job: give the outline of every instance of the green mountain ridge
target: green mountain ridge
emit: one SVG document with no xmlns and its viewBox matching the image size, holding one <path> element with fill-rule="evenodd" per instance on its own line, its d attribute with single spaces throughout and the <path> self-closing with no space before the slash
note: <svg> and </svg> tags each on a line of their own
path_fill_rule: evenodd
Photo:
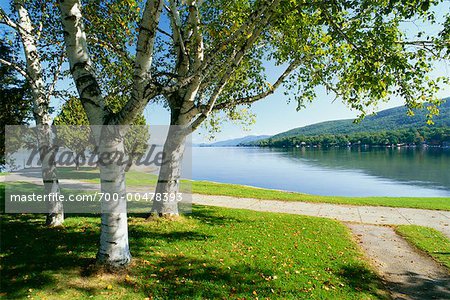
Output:
<svg viewBox="0 0 450 300">
<path fill-rule="evenodd" d="M 408 116 L 406 107 L 402 106 L 381 111 L 374 115 L 368 116 L 359 123 L 355 124 L 353 119 L 336 120 L 332 121 L 327 121 L 306 126 L 292 129 L 288 131 L 277 134 L 269 138 L 271 140 L 279 140 L 299 136 L 336 135 L 363 133 L 386 131 L 390 131 L 413 128 L 419 128 L 427 126 L 426 109 L 414 111 L 415 116 Z M 450 97 L 444 99 L 440 107 L 440 111 L 439 115 L 433 118 L 434 123 L 433 127 L 450 127 Z M 244 144 L 247 145 L 257 145 L 260 141 Z"/>
</svg>

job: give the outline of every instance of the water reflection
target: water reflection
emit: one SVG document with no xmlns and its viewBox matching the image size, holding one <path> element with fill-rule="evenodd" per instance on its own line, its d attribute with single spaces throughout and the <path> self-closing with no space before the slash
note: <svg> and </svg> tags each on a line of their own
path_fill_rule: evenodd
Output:
<svg viewBox="0 0 450 300">
<path fill-rule="evenodd" d="M 450 196 L 450 150 L 431 148 L 426 149 L 416 148 L 385 148 L 371 149 L 357 148 L 307 149 L 303 148 L 287 149 L 233 148 L 193 148 L 193 179 L 199 179 L 250 185 L 324 195 L 367 196 Z"/>
</svg>

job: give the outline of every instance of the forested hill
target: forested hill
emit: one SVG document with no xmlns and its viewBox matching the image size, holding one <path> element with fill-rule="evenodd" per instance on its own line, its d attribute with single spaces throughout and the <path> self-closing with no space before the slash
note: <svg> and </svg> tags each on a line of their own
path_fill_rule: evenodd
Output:
<svg viewBox="0 0 450 300">
<path fill-rule="evenodd" d="M 270 137 L 274 139 L 297 136 L 311 136 L 327 134 L 349 134 L 361 132 L 368 132 L 387 131 L 411 128 L 419 128 L 426 125 L 426 111 L 415 111 L 415 115 L 411 117 L 407 115 L 407 110 L 404 106 L 380 111 L 375 115 L 367 116 L 363 121 L 358 124 L 353 123 L 353 119 L 340 120 L 332 121 L 328 121 L 294 129 Z M 445 101 L 440 107 L 440 115 L 434 117 L 435 127 L 446 127 L 450 126 L 450 97 L 444 99 Z"/>
<path fill-rule="evenodd" d="M 418 145 L 424 143 L 443 146 L 450 142 L 450 98 L 446 98 L 444 103 L 440 106 L 440 114 L 432 119 L 436 123 L 432 126 L 427 126 L 426 121 L 426 110 L 416 111 L 414 116 L 408 116 L 406 107 L 399 107 L 385 110 L 380 112 L 376 115 L 366 117 L 363 121 L 358 124 L 353 123 L 352 119 L 344 120 L 328 121 L 290 130 L 273 136 L 269 138 L 249 143 L 243 143 L 238 146 L 289 147 L 297 147 L 301 145 L 308 146 L 344 146 L 356 144 L 375 145 L 381 145 L 404 144 L 409 145 L 414 144 Z"/>
</svg>

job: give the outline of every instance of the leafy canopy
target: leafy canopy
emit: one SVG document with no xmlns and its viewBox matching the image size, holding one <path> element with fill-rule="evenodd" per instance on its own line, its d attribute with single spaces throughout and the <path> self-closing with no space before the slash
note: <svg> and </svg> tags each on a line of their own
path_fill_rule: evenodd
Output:
<svg viewBox="0 0 450 300">
<path fill-rule="evenodd" d="M 225 111 L 230 119 L 239 120 L 241 105 L 249 105 L 270 95 L 280 84 L 268 81 L 266 65 L 289 66 L 285 77 L 280 78 L 289 97 L 298 102 L 298 110 L 307 102 L 316 99 L 315 87 L 324 86 L 352 108 L 360 111 L 362 117 L 380 101 L 387 101 L 390 97 L 400 96 L 411 110 L 429 103 L 429 118 L 438 113 L 437 106 L 439 102 L 435 95 L 440 86 L 449 82 L 448 78 L 431 79 L 428 75 L 435 60 L 449 58 L 450 17 L 443 20 L 435 20 L 436 7 L 442 0 L 352 0 L 330 1 L 304 0 L 240 0 L 186 1 L 171 0 L 164 3 L 153 49 L 150 83 L 156 88 L 178 86 L 189 89 L 189 85 L 180 84 L 199 74 L 199 83 L 193 101 L 200 114 Z M 146 1 L 84 0 L 82 6 L 90 54 L 103 94 L 107 97 L 130 97 L 138 35 Z M 47 40 L 55 42 L 45 50 L 50 60 L 56 57 L 55 51 L 61 40 L 60 30 L 55 30 L 56 22 L 51 23 L 59 14 L 52 5 L 48 8 L 39 1 L 29 1 L 28 5 L 34 18 L 45 20 L 42 48 Z M 403 33 L 402 26 L 410 21 L 437 26 L 441 30 L 434 37 L 422 32 L 410 35 Z M 180 106 L 172 96 L 186 92 L 153 93 L 151 101 L 161 101 L 171 108 Z M 198 66 L 198 49 L 202 46 L 202 58 Z"/>
<path fill-rule="evenodd" d="M 431 79 L 427 74 L 432 70 L 432 64 L 437 58 L 449 59 L 449 17 L 441 23 L 439 35 L 427 36 L 425 32 L 419 31 L 413 36 L 405 34 L 402 29 L 405 23 L 413 21 L 437 25 L 435 6 L 443 1 L 415 0 L 354 0 L 332 1 L 296 0 L 271 1 L 255 0 L 215 0 L 200 3 L 186 1 L 165 1 L 169 9 L 164 9 L 157 34 L 151 73 L 155 83 L 162 86 L 168 86 L 194 74 L 197 69 L 190 67 L 194 64 L 198 37 L 194 33 L 196 24 L 192 22 L 192 7 L 198 7 L 200 36 L 204 49 L 201 85 L 194 99 L 197 106 L 207 105 L 209 99 L 226 75 L 227 81 L 212 111 L 227 111 L 230 118 L 236 118 L 236 107 L 253 103 L 252 96 L 270 92 L 274 89 L 274 84 L 267 81 L 266 61 L 279 66 L 295 63 L 295 70 L 283 81 L 287 94 L 297 101 L 299 110 L 306 102 L 316 99 L 316 86 L 324 86 L 338 96 L 352 108 L 360 111 L 362 116 L 380 101 L 386 101 L 395 95 L 403 98 L 408 108 L 413 109 L 429 103 L 430 116 L 438 113 L 436 106 L 440 102 L 434 95 L 442 84 L 448 83 L 448 78 Z M 100 0 L 84 2 L 88 34 L 91 38 L 93 57 L 100 73 L 108 75 L 102 77 L 118 86 L 130 84 L 132 76 L 132 62 L 140 18 L 144 2 L 131 0 L 125 1 Z M 184 50 L 187 54 L 187 62 L 180 58 L 180 43 L 175 40 L 178 28 L 184 41 Z M 229 66 L 235 62 L 231 58 L 245 48 L 244 58 L 228 74 Z M 179 15 L 177 27 L 172 24 L 171 12 L 176 8 Z M 158 94 L 155 98 L 170 104 L 170 99 Z M 188 65 L 183 73 L 177 72 L 182 64 Z"/>
</svg>

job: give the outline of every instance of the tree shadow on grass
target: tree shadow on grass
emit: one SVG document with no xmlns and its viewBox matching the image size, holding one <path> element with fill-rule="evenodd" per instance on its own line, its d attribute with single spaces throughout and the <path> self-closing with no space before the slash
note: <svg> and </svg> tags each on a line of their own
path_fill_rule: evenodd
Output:
<svg viewBox="0 0 450 300">
<path fill-rule="evenodd" d="M 43 217 L 35 215 L 14 214 L 14 215 L 1 215 L 1 242 L 2 264 L 1 288 L 2 292 L 7 294 L 8 298 L 25 298 L 28 289 L 35 289 L 54 284 L 54 280 L 50 274 L 55 271 L 65 271 L 92 263 L 92 258 L 83 256 L 87 253 L 96 253 L 96 243 L 92 241 L 98 240 L 98 231 L 87 229 L 83 232 L 77 232 L 69 231 L 63 228 L 48 228 L 43 225 Z"/>
<path fill-rule="evenodd" d="M 139 240 L 143 238 L 149 238 L 163 240 L 167 242 L 192 241 L 200 241 L 205 240 L 211 237 L 211 236 L 192 231 L 176 231 L 161 233 L 163 232 L 147 232 L 130 226 L 129 231 L 129 236 L 133 238 L 133 242 L 137 241 L 137 245 L 133 244 L 133 248 L 139 251 L 139 246 L 147 247 L 150 245 L 140 243 Z"/>
<path fill-rule="evenodd" d="M 431 299 L 450 299 L 450 275 L 445 276 L 445 275 L 431 279 L 432 278 L 426 278 L 415 273 L 410 272 L 404 275 L 407 281 L 401 283 L 397 282 L 391 282 L 387 281 L 386 283 L 389 289 L 397 295 L 394 299 L 404 299 L 399 295 L 408 295 L 408 299 L 414 300 Z"/>
<path fill-rule="evenodd" d="M 0 245 L 2 265 L 0 291 L 10 299 L 19 298 L 26 298 L 29 289 L 37 290 L 55 286 L 58 282 L 52 275 L 67 273 L 89 276 L 89 270 L 95 262 L 95 255 L 98 246 L 99 232 L 99 215 L 91 214 L 68 214 L 65 220 L 76 219 L 71 222 L 77 222 L 76 218 L 86 218 L 80 220 L 81 224 L 58 228 L 49 228 L 43 225 L 45 217 L 41 214 L 4 214 L 0 216 L 1 227 L 1 241 Z M 147 251 L 158 241 L 173 242 L 192 240 L 200 241 L 211 237 L 191 230 L 185 231 L 178 230 L 166 232 L 161 232 L 147 227 L 134 226 L 130 225 L 129 231 L 131 250 L 138 255 Z"/>
<path fill-rule="evenodd" d="M 339 275 L 342 279 L 345 284 L 351 287 L 353 290 L 370 292 L 375 293 L 379 299 L 391 299 L 382 291 L 386 289 L 385 288 L 382 283 L 379 277 L 373 272 L 365 266 L 361 264 L 362 265 L 348 265 L 341 268 Z"/>
<path fill-rule="evenodd" d="M 225 216 L 212 213 L 212 209 L 208 207 L 200 205 L 196 205 L 195 208 L 195 213 L 191 214 L 190 217 L 204 224 L 210 225 L 213 226 L 218 226 L 230 224 L 235 224 L 244 222 L 241 219 L 229 216 L 229 215 Z"/>
<path fill-rule="evenodd" d="M 406 278 L 405 282 L 392 282 L 388 280 L 384 280 L 385 288 L 392 292 L 393 292 L 393 299 L 410 299 L 414 300 L 431 299 L 450 299 L 450 275 L 432 279 L 430 278 L 425 278 L 415 273 L 401 274 Z M 347 284 L 356 290 L 367 291 L 379 289 L 383 289 L 383 287 L 375 274 L 362 266 L 347 266 L 342 269 L 340 275 Z"/>
<path fill-rule="evenodd" d="M 104 288 L 90 287 L 77 287 L 68 281 L 61 285 L 60 279 L 54 277 L 55 274 L 67 274 L 67 281 L 71 280 L 70 276 L 80 276 L 94 279 L 95 273 L 89 271 L 95 263 L 94 257 L 97 249 L 98 241 L 98 223 L 86 220 L 98 218 L 85 218 L 88 226 L 84 226 L 84 220 L 80 220 L 82 225 L 71 226 L 67 228 L 48 228 L 43 225 L 43 216 L 29 214 L 1 215 L 1 244 L 2 262 L 1 293 L 9 299 L 26 298 L 30 290 L 43 290 L 50 287 L 54 292 L 63 291 L 68 287 L 77 289 L 84 294 L 96 294 Z M 203 290 L 212 297 L 216 294 L 215 289 L 221 285 L 232 286 L 236 285 L 238 289 L 230 289 L 229 293 L 244 292 L 249 292 L 256 281 L 264 282 L 262 278 L 254 275 L 253 282 L 240 282 L 240 274 L 260 274 L 265 270 L 255 270 L 242 266 L 232 270 L 202 266 L 207 263 L 211 265 L 207 259 L 203 260 L 185 257 L 174 257 L 166 258 L 162 257 L 157 264 L 158 269 L 162 268 L 169 271 L 160 274 L 164 284 L 158 284 L 155 288 L 166 298 L 171 298 L 171 295 L 197 295 Z M 182 231 L 159 232 L 158 230 L 148 230 L 148 227 L 130 226 L 130 232 L 132 252 L 140 254 L 147 252 L 158 241 L 173 243 L 181 241 L 199 241 L 211 238 L 210 236 L 190 230 Z M 183 276 L 183 274 L 190 277 L 195 283 L 194 287 L 189 285 L 185 287 L 173 276 Z M 143 293 L 150 293 L 143 284 L 140 288 Z M 146 270 L 141 273 L 144 278 L 150 271 Z M 126 283 L 119 283 L 126 287 Z M 170 288 L 177 288 L 173 292 Z M 170 270 L 177 271 L 171 274 Z"/>
</svg>

